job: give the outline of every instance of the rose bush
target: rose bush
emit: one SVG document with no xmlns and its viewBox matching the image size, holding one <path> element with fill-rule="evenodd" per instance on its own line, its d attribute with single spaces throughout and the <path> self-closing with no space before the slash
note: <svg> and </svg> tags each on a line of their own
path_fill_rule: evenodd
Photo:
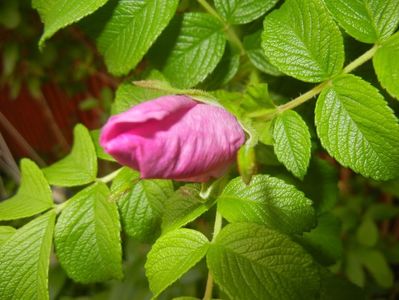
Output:
<svg viewBox="0 0 399 300">
<path fill-rule="evenodd" d="M 221 176 L 235 159 L 236 153 L 245 140 L 244 132 L 235 117 L 221 107 L 198 102 L 186 96 L 176 95 L 169 95 L 139 104 L 125 112 L 111 117 L 103 128 L 100 139 L 101 146 L 120 163 L 140 171 L 142 178 L 166 178 L 184 181 L 203 182 L 213 178 Z"/>
</svg>

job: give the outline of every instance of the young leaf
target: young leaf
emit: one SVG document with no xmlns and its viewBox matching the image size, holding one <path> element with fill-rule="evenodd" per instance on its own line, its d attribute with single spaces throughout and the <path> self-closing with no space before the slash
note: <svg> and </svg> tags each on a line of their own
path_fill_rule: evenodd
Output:
<svg viewBox="0 0 399 300">
<path fill-rule="evenodd" d="M 139 63 L 150 47 L 168 24 L 175 13 L 178 4 L 178 0 L 140 0 L 138 1 L 110 1 L 108 5 L 103 8 L 98 15 L 94 15 L 90 22 L 96 24 L 102 24 L 102 31 L 97 33 L 97 37 L 96 41 L 100 52 L 104 57 L 108 70 L 115 75 L 125 75 Z"/>
<path fill-rule="evenodd" d="M 129 109 L 133 106 L 145 101 L 157 98 L 163 95 L 166 95 L 166 93 L 158 90 L 140 87 L 133 84 L 132 80 L 127 80 L 118 86 L 116 92 L 115 99 L 112 105 L 111 112 L 113 114 L 117 114 L 125 111 Z M 156 70 L 151 70 L 148 75 L 139 79 L 153 80 L 157 80 L 166 81 L 164 76 L 160 72 Z"/>
<path fill-rule="evenodd" d="M 86 283 L 102 281 L 112 278 L 122 278 L 121 259 L 122 261 L 120 234 L 120 227 L 118 214 L 116 204 L 109 201 L 109 191 L 106 185 L 102 183 L 96 183 L 81 191 L 71 198 L 66 205 L 57 221 L 54 238 L 57 256 L 61 264 L 68 276 L 78 282 Z"/>
<path fill-rule="evenodd" d="M 45 27 L 39 42 L 40 49 L 44 46 L 44 42 L 60 29 L 78 21 L 88 15 L 92 13 L 105 4 L 109 0 L 87 0 L 83 1 L 77 0 L 54 0 L 50 1 L 46 0 L 32 0 L 32 7 L 38 10 L 42 21 Z"/>
<path fill-rule="evenodd" d="M 231 300 L 254 299 L 283 299 L 287 300 L 314 299 L 319 288 L 319 277 L 317 265 L 313 263 L 312 258 L 297 244 L 290 240 L 290 238 L 276 231 L 254 224 L 239 223 L 227 225 L 218 235 L 215 242 L 210 245 L 207 256 L 207 263 L 215 281 Z"/>
<path fill-rule="evenodd" d="M 369 217 L 365 217 L 360 225 L 357 229 L 356 234 L 357 241 L 361 244 L 365 246 L 372 247 L 378 242 L 379 235 L 379 231 L 377 226 L 375 222 Z"/>
<path fill-rule="evenodd" d="M 16 229 L 10 226 L 0 226 L 0 248 L 2 244 L 16 232 Z"/>
<path fill-rule="evenodd" d="M 373 58 L 373 65 L 379 81 L 383 87 L 387 90 L 389 94 L 399 100 L 399 62 L 397 58 L 399 57 L 399 31 L 391 37 L 382 44 L 377 50 Z M 399 16 L 398 12 L 397 15 Z"/>
<path fill-rule="evenodd" d="M 28 159 L 21 159 L 21 185 L 16 195 L 3 202 L 0 202 L 0 220 L 10 220 L 28 217 L 37 214 L 46 210 L 53 206 L 52 194 L 49 186 L 42 172 L 34 162 Z"/>
<path fill-rule="evenodd" d="M 395 30 L 399 22 L 399 2 L 396 0 L 359 0 L 355 1 L 337 0 L 324 0 L 324 1 L 334 17 L 349 35 L 362 42 L 369 43 L 373 43 L 387 39 Z"/>
<path fill-rule="evenodd" d="M 218 208 L 223 217 L 230 222 L 248 222 L 262 224 L 286 233 L 300 233 L 310 230 L 315 224 L 315 213 L 311 205 L 311 201 L 305 197 L 303 193 L 299 191 L 293 186 L 287 184 L 282 180 L 265 175 L 253 175 L 250 185 L 246 185 L 239 177 L 230 181 L 218 199 Z"/>
<path fill-rule="evenodd" d="M 273 128 L 274 150 L 279 161 L 283 163 L 296 177 L 302 179 L 306 173 L 309 164 L 311 153 L 311 143 L 310 134 L 307 126 L 299 114 L 294 111 L 287 111 L 277 116 Z"/>
<path fill-rule="evenodd" d="M 147 241 L 152 239 L 157 233 L 161 221 L 161 217 L 165 200 L 173 193 L 173 186 L 171 181 L 167 180 L 140 180 L 138 173 L 125 167 L 114 180 L 111 190 L 112 196 L 117 198 L 123 226 L 124 229 L 129 236 L 142 241 Z"/>
<path fill-rule="evenodd" d="M 376 250 L 372 249 L 362 249 L 358 254 L 361 262 L 374 278 L 379 285 L 384 288 L 389 288 L 393 286 L 394 280 L 394 276 L 392 271 L 386 259 L 382 253 Z"/>
<path fill-rule="evenodd" d="M 163 233 L 179 228 L 185 225 L 194 220 L 207 211 L 212 203 L 204 203 L 204 201 L 199 195 L 200 190 L 198 185 L 191 184 L 183 186 L 176 191 L 173 195 L 166 199 L 164 209 L 164 213 L 162 219 L 162 229 Z"/>
<path fill-rule="evenodd" d="M 97 158 L 95 148 L 89 132 L 83 125 L 79 124 L 74 127 L 74 140 L 71 152 L 64 158 L 48 167 L 43 169 L 44 174 L 50 184 L 61 186 L 67 186 L 67 187 L 87 184 L 95 180 L 97 173 Z"/>
<path fill-rule="evenodd" d="M 230 24 L 243 24 L 248 23 L 258 18 L 264 14 L 274 6 L 279 0 L 265 0 L 261 1 L 255 0 L 248 0 L 244 1 L 238 0 L 215 0 L 214 3 L 217 10 L 224 19 Z"/>
<path fill-rule="evenodd" d="M 269 60 L 265 55 L 263 50 L 261 46 L 261 37 L 262 31 L 260 30 L 243 38 L 243 45 L 249 58 L 251 62 L 256 68 L 265 73 L 274 76 L 278 76 L 283 75 L 275 66 L 271 64 Z"/>
<path fill-rule="evenodd" d="M 317 128 L 317 132 L 322 144 L 333 157 L 344 166 L 349 167 L 366 177 L 370 177 L 377 180 L 386 180 L 397 177 L 399 173 L 399 127 L 396 119 L 392 111 L 387 105 L 383 98 L 375 88 L 360 78 L 353 75 L 343 75 L 334 79 L 331 86 L 325 88 L 318 98 L 315 111 L 315 120 Z"/>
<path fill-rule="evenodd" d="M 47 283 L 48 281 L 48 273 L 50 253 L 54 226 L 55 218 L 54 210 L 47 213 L 33 220 L 19 229 L 9 238 L 4 243 L 0 248 L 0 294 L 2 299 L 49 299 Z"/>
<path fill-rule="evenodd" d="M 151 290 L 156 298 L 164 289 L 165 289 L 183 275 L 204 257 L 209 247 L 209 243 L 206 237 L 201 233 L 197 231 L 189 229 L 177 229 L 166 234 L 158 239 L 147 256 L 147 261 L 145 267 Z"/>
<path fill-rule="evenodd" d="M 340 32 L 321 0 L 287 0 L 279 9 L 274 11 L 265 18 L 264 25 L 264 30 L 262 36 L 262 46 L 265 53 L 273 65 L 286 74 L 301 80 L 311 82 L 320 82 L 330 78 L 340 72 L 342 68 L 344 60 L 344 55 L 343 40 Z"/>
<path fill-rule="evenodd" d="M 182 88 L 189 88 L 204 80 L 215 68 L 221 59 L 223 55 L 226 41 L 223 32 L 223 25 L 210 15 L 202 13 L 185 13 L 180 25 L 180 31 L 174 44 L 172 49 L 162 49 L 163 52 L 170 51 L 162 70 L 164 74 L 174 86 Z"/>
<path fill-rule="evenodd" d="M 244 144 L 239 150 L 237 154 L 237 164 L 239 173 L 244 183 L 248 185 L 251 181 L 252 177 L 256 172 L 256 165 L 255 148 L 246 144 Z"/>
</svg>

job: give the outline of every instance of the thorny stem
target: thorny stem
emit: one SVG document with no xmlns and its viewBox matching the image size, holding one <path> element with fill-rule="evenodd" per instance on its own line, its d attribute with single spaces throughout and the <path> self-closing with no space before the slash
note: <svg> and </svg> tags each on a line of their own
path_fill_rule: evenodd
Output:
<svg viewBox="0 0 399 300">
<path fill-rule="evenodd" d="M 249 115 L 249 117 L 253 117 L 257 118 L 266 119 L 268 120 L 275 116 L 276 112 L 283 112 L 294 108 L 306 102 L 316 96 L 327 86 L 331 84 L 331 80 L 327 80 L 316 86 L 307 92 L 292 100 L 284 104 L 277 107 L 277 111 L 273 112 L 268 111 L 263 114 Z M 349 73 L 369 60 L 373 57 L 378 48 L 378 45 L 374 45 L 373 47 L 364 53 L 356 59 L 347 65 L 343 70 L 341 74 L 345 74 Z"/>
<path fill-rule="evenodd" d="M 240 55 L 245 55 L 245 49 L 240 39 L 237 35 L 236 33 L 231 27 L 218 13 L 206 0 L 197 0 L 200 5 L 210 14 L 219 20 L 224 26 L 224 30 L 229 40 L 237 46 L 240 51 Z"/>
<path fill-rule="evenodd" d="M 205 293 L 203 299 L 204 300 L 210 300 L 212 299 L 213 285 L 213 278 L 210 271 L 209 270 L 207 280 Z M 222 227 L 222 218 L 221 214 L 217 211 L 216 213 L 214 227 L 212 241 L 213 243 L 216 237 L 219 233 Z"/>
</svg>

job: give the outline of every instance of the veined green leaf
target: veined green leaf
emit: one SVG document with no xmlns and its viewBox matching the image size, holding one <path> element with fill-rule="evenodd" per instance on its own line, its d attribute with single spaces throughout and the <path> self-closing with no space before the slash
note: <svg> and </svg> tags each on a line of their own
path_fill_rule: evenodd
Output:
<svg viewBox="0 0 399 300">
<path fill-rule="evenodd" d="M 97 45 L 101 53 L 104 57 L 108 70 L 115 75 L 123 75 L 127 73 L 135 67 L 139 63 L 150 47 L 168 24 L 171 19 L 174 15 L 178 4 L 178 0 L 124 0 L 122 1 L 110 1 L 108 5 L 101 10 L 101 14 L 95 15 L 91 21 L 97 24 L 103 24 L 103 30 L 98 34 L 97 41 Z"/>
<path fill-rule="evenodd" d="M 199 195 L 200 190 L 199 185 L 190 184 L 181 187 L 173 194 L 169 198 L 165 199 L 164 213 L 162 219 L 162 230 L 164 233 L 172 230 L 177 229 L 185 225 L 194 220 L 204 213 L 209 209 L 210 203 L 204 203 L 204 201 Z"/>
<path fill-rule="evenodd" d="M 222 216 L 230 222 L 248 222 L 262 224 L 275 229 L 288 233 L 300 233 L 310 230 L 315 224 L 315 212 L 311 205 L 311 201 L 305 197 L 303 193 L 297 190 L 294 186 L 287 184 L 280 179 L 274 178 L 267 175 L 253 175 L 250 185 L 246 185 L 239 177 L 231 180 L 218 199 L 218 209 Z"/>
<path fill-rule="evenodd" d="M 21 184 L 16 195 L 0 203 L 0 220 L 10 220 L 28 217 L 37 214 L 46 210 L 53 206 L 52 194 L 49 186 L 42 172 L 34 162 L 28 159 L 21 159 Z"/>
<path fill-rule="evenodd" d="M 109 0 L 87 0 L 83 1 L 79 0 L 32 0 L 32 7 L 36 9 L 39 12 L 41 19 L 44 24 L 44 32 L 40 39 L 39 44 L 40 49 L 44 46 L 44 42 L 60 29 L 78 21 L 88 15 L 92 13 L 105 4 Z"/>
<path fill-rule="evenodd" d="M 116 92 L 115 99 L 112 105 L 112 109 L 111 110 L 112 114 L 117 114 L 125 111 L 129 109 L 133 106 L 145 101 L 154 99 L 167 94 L 167 92 L 163 92 L 158 90 L 140 87 L 133 84 L 132 80 L 127 80 L 118 86 Z M 151 70 L 148 75 L 144 77 L 146 81 L 147 80 L 157 80 L 166 81 L 165 77 L 157 70 Z"/>
<path fill-rule="evenodd" d="M 139 180 L 139 173 L 125 167 L 114 180 L 111 190 L 112 196 L 117 201 L 124 229 L 129 236 L 142 241 L 149 241 L 159 232 L 164 204 L 166 200 L 170 197 L 173 192 L 173 186 L 171 180 Z"/>
<path fill-rule="evenodd" d="M 109 191 L 106 185 L 100 182 L 92 185 L 79 192 L 69 200 L 58 219 L 55 230 L 55 243 L 57 256 L 67 275 L 76 281 L 84 283 L 103 281 L 112 278 L 122 278 L 122 261 L 119 218 L 117 208 L 115 203 L 109 201 Z"/>
<path fill-rule="evenodd" d="M 319 289 L 319 277 L 317 265 L 313 262 L 311 257 L 297 244 L 290 240 L 290 238 L 276 231 L 254 224 L 239 223 L 226 225 L 218 235 L 214 243 L 210 245 L 207 255 L 208 266 L 215 281 L 231 300 L 256 299 L 294 300 L 305 299 L 314 299 Z"/>
<path fill-rule="evenodd" d="M 287 111 L 277 116 L 273 128 L 274 150 L 279 161 L 285 165 L 296 177 L 302 179 L 306 173 L 309 164 L 311 153 L 311 145 L 310 134 L 307 126 L 299 114 L 294 111 Z"/>
<path fill-rule="evenodd" d="M 154 293 L 154 297 L 156 297 L 166 288 L 178 279 L 190 269 L 204 257 L 209 247 L 209 243 L 206 237 L 201 233 L 197 231 L 189 229 L 178 229 L 169 232 L 158 239 L 147 256 L 147 261 L 145 267 L 147 277 L 149 281 L 151 291 Z"/>
<path fill-rule="evenodd" d="M 281 71 L 291 76 L 304 81 L 313 82 L 320 82 L 330 78 L 337 74 L 341 71 L 344 60 L 344 55 L 343 40 L 340 31 L 327 10 L 321 0 L 287 0 L 279 9 L 274 11 L 265 18 L 264 25 L 264 30 L 262 36 L 262 47 L 270 61 L 274 65 Z"/>
<path fill-rule="evenodd" d="M 260 1 L 256 0 L 248 0 L 244 1 L 238 0 L 215 0 L 214 2 L 217 10 L 224 19 L 230 24 L 243 24 L 248 23 L 258 18 L 264 14 L 274 6 L 279 0 L 264 0 Z"/>
<path fill-rule="evenodd" d="M 315 120 L 317 128 L 317 132 L 322 144 L 333 157 L 344 166 L 349 167 L 364 176 L 379 180 L 387 180 L 399 176 L 399 127 L 396 119 L 392 111 L 387 105 L 383 98 L 375 88 L 360 78 L 353 75 L 343 75 L 334 79 L 331 86 L 324 88 L 317 101 L 315 113 Z"/>
<path fill-rule="evenodd" d="M 9 238 L 16 232 L 16 229 L 10 226 L 0 226 L 0 246 Z"/>
<path fill-rule="evenodd" d="M 0 248 L 0 291 L 1 299 L 7 300 L 18 299 L 24 300 L 33 299 L 49 299 L 48 290 L 48 273 L 50 253 L 54 226 L 55 218 L 54 210 L 47 213 L 33 220 L 19 229 L 9 238 L 4 243 Z"/>
<path fill-rule="evenodd" d="M 389 94 L 399 100 L 399 62 L 397 58 L 399 57 L 399 32 L 396 33 L 382 44 L 377 50 L 377 51 L 373 57 L 373 65 L 379 81 L 383 87 L 387 90 Z M 399 16 L 399 13 L 396 15 Z"/>
<path fill-rule="evenodd" d="M 220 86 L 227 84 L 236 74 L 239 68 L 240 62 L 240 54 L 228 43 L 225 48 L 224 53 L 220 61 L 212 73 L 209 74 L 205 80 L 205 81 L 200 84 L 200 88 L 203 89 L 210 90 L 220 88 Z"/>
<path fill-rule="evenodd" d="M 266 56 L 261 46 L 261 37 L 262 31 L 260 30 L 250 35 L 245 36 L 243 41 L 243 45 L 249 58 L 251 62 L 256 68 L 265 73 L 274 76 L 278 76 L 283 75 L 275 66 L 271 64 L 269 60 Z"/>
<path fill-rule="evenodd" d="M 373 43 L 387 39 L 395 30 L 399 22 L 399 2 L 396 0 L 353 0 L 349 1 L 343 0 L 324 0 L 328 8 L 331 12 L 333 16 L 349 35 L 362 42 L 369 43 Z"/>
<path fill-rule="evenodd" d="M 204 80 L 216 67 L 223 55 L 226 41 L 223 32 L 223 25 L 210 15 L 203 13 L 185 13 L 180 24 L 176 24 L 181 20 L 177 18 L 172 25 L 180 27 L 177 38 L 171 49 L 165 49 L 161 40 L 157 48 L 161 47 L 157 52 L 159 56 L 166 51 L 170 51 L 165 63 L 163 64 L 162 69 L 163 73 L 171 83 L 174 86 L 181 88 L 188 88 L 193 86 Z M 165 34 L 164 38 L 169 40 L 173 38 Z"/>
<path fill-rule="evenodd" d="M 74 140 L 71 152 L 64 158 L 48 167 L 43 169 L 44 174 L 50 184 L 61 186 L 75 186 L 87 184 L 95 180 L 97 173 L 97 157 L 94 145 L 89 132 L 85 126 L 79 124 L 74 127 Z"/>
</svg>

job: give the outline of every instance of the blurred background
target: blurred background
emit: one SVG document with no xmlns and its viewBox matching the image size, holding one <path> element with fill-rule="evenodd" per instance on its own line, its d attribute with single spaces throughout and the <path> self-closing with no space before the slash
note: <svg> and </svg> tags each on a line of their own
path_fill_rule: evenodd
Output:
<svg viewBox="0 0 399 300">
<path fill-rule="evenodd" d="M 48 165 L 67 154 L 71 148 L 73 126 L 77 123 L 82 123 L 90 129 L 99 129 L 108 116 L 115 91 L 124 78 L 115 78 L 107 72 L 102 60 L 93 43 L 78 25 L 69 26 L 56 34 L 40 53 L 37 46 L 43 27 L 38 15 L 32 8 L 29 0 L 0 0 L 0 199 L 7 199 L 17 190 L 19 180 L 18 161 L 23 157 L 29 157 L 40 166 Z M 399 180 L 381 183 L 368 180 L 339 165 L 322 150 L 318 142 L 314 141 L 314 153 L 308 174 L 302 182 L 289 175 L 277 161 L 270 146 L 261 145 L 258 154 L 259 170 L 281 178 L 297 186 L 315 203 L 319 216 L 319 226 L 307 236 L 308 244 L 303 243 L 319 262 L 359 286 L 364 288 L 368 299 L 399 299 Z M 150 248 L 150 244 L 136 242 L 123 235 L 125 280 L 86 285 L 78 284 L 67 278 L 55 258 L 52 259 L 49 279 L 51 299 L 151 299 L 144 271 L 145 256 Z M 207 271 L 203 261 L 164 293 L 159 299 L 169 299 L 181 295 L 201 295 L 204 287 Z M 271 94 L 277 99 L 287 99 L 297 96 L 298 91 L 307 91 L 311 85 L 286 77 L 275 77 L 263 74 L 260 79 L 268 82 Z M 348 62 L 367 50 L 367 46 L 346 36 L 345 44 Z M 369 62 L 354 72 L 379 87 L 372 66 Z M 298 110 L 306 119 L 314 136 L 313 105 L 309 103 Z M 227 89 L 241 89 L 243 85 L 241 74 L 246 73 L 244 65 Z M 209 231 L 208 214 L 195 225 L 205 232 Z M 198 8 L 189 1 L 181 1 L 180 10 Z M 398 102 L 383 94 L 392 108 L 398 113 Z M 105 173 L 114 166 L 103 161 L 99 171 Z M 67 197 L 72 191 L 59 190 L 60 197 Z M 138 73 L 145 65 L 145 61 L 133 72 Z"/>
</svg>

